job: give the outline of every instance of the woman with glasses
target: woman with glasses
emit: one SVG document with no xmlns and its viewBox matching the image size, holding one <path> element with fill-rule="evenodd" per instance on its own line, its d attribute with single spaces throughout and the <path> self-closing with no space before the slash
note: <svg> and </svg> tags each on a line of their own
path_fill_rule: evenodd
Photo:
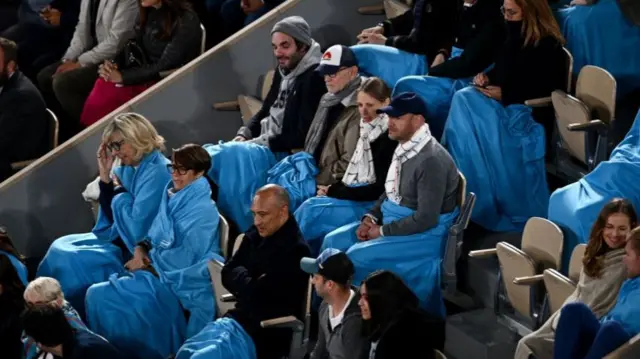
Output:
<svg viewBox="0 0 640 359">
<path fill-rule="evenodd" d="M 128 355 L 142 359 L 163 359 L 177 351 L 185 339 L 196 334 L 209 322 L 216 317 L 215 300 L 207 265 L 212 259 L 223 260 L 220 255 L 219 232 L 219 213 L 212 197 L 217 191 L 216 185 L 205 175 L 211 166 L 211 157 L 200 145 L 188 144 L 173 151 L 172 162 L 168 166 L 173 177 L 163 190 L 157 214 L 149 230 L 135 248 L 133 258 L 124 265 L 130 271 L 88 288 L 86 299 L 86 309 L 88 322 L 91 329 L 104 337 Z"/>
<path fill-rule="evenodd" d="M 433 318 L 419 308 L 419 300 L 399 276 L 387 270 L 373 272 L 361 283 L 359 304 L 363 322 L 362 327 L 363 333 L 370 340 L 370 351 L 366 359 L 389 359 L 402 358 L 435 359 L 435 349 L 442 351 L 444 346 L 445 336 L 445 323 L 443 319 Z"/>
<path fill-rule="evenodd" d="M 549 97 L 555 89 L 566 89 L 568 75 L 566 65 L 567 60 L 563 48 L 564 41 L 558 26 L 546 1 L 532 0 L 505 0 L 502 9 L 507 28 L 507 38 L 496 60 L 494 68 L 487 73 L 480 73 L 472 80 L 472 85 L 457 92 L 453 97 L 442 140 L 451 154 L 459 169 L 467 178 L 469 191 L 479 194 L 471 219 L 488 230 L 501 232 L 522 230 L 527 219 L 536 216 L 545 217 L 547 213 L 549 193 L 546 181 L 545 158 L 545 128 L 549 128 L 546 135 L 551 136 L 554 117 L 552 113 L 541 112 L 525 105 L 525 101 Z"/>
<path fill-rule="evenodd" d="M 25 288 L 23 283 L 19 277 L 14 265 L 10 260 L 8 256 L 0 254 L 0 346 L 3 358 L 20 358 L 22 350 L 21 336 L 22 326 L 19 315 L 25 309 L 25 304 L 22 296 Z"/>
<path fill-rule="evenodd" d="M 28 283 L 28 274 L 27 269 L 24 263 L 24 257 L 18 252 L 9 236 L 7 231 L 5 227 L 0 226 L 0 255 L 3 255 L 7 257 L 13 265 L 22 283 L 25 285 Z"/>
<path fill-rule="evenodd" d="M 100 176 L 100 208 L 97 222 L 91 233 L 69 235 L 58 239 L 52 243 L 38 269 L 38 276 L 46 276 L 56 278 L 60 283 L 68 299 L 79 312 L 84 312 L 84 296 L 87 288 L 92 284 L 107 280 L 111 274 L 124 271 L 123 265 L 134 253 L 136 246 L 146 235 L 157 212 L 166 185 L 171 177 L 166 167 L 168 160 L 161 152 L 164 148 L 164 140 L 146 118 L 136 113 L 124 113 L 116 116 L 105 128 L 97 154 L 97 158 Z M 115 157 L 120 158 L 121 166 L 114 169 L 114 177 L 109 176 Z"/>
</svg>

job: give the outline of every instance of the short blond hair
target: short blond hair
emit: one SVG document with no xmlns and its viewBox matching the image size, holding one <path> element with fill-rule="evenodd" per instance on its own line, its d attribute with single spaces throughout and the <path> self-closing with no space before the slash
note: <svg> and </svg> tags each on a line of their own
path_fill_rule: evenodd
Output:
<svg viewBox="0 0 640 359">
<path fill-rule="evenodd" d="M 26 288 L 24 292 L 24 298 L 26 302 L 27 298 L 32 296 L 32 295 L 38 298 L 38 302 L 51 303 L 60 300 L 64 300 L 64 295 L 59 282 L 55 279 L 50 277 L 39 277 L 29 283 Z"/>
<path fill-rule="evenodd" d="M 165 139 L 159 135 L 154 126 L 141 114 L 131 112 L 116 115 L 107 125 L 102 136 L 102 141 L 106 143 L 115 132 L 120 133 L 125 142 L 132 146 L 135 152 L 134 156 L 136 160 L 140 160 L 141 158 L 155 150 L 165 151 Z"/>
</svg>

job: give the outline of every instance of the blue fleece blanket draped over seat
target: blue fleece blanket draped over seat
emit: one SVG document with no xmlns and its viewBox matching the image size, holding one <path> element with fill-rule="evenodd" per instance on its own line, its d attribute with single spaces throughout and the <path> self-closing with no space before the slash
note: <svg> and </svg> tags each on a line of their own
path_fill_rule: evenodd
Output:
<svg viewBox="0 0 640 359">
<path fill-rule="evenodd" d="M 594 170 L 578 181 L 555 191 L 551 196 L 548 209 L 548 218 L 562 228 L 564 233 L 563 270 L 566 274 L 571 252 L 577 244 L 587 242 L 591 228 L 603 206 L 613 198 L 625 198 L 632 202 L 635 208 L 640 208 L 640 154 L 640 113 L 639 111 L 632 126 L 625 138 L 613 151 L 609 160 L 600 163 Z"/>
<path fill-rule="evenodd" d="M 253 218 L 250 208 L 255 192 L 267 183 L 267 173 L 276 164 L 276 158 L 269 148 L 257 144 L 241 142 L 229 142 L 220 144 L 203 146 L 212 157 L 212 166 L 209 172 L 209 176 L 219 186 L 219 192 L 217 204 L 223 214 L 237 225 L 242 232 L 246 232 L 253 223 Z"/>
<path fill-rule="evenodd" d="M 407 52 L 396 48 L 383 45 L 365 44 L 350 46 L 357 60 L 360 73 L 368 77 L 377 77 L 381 79 L 392 89 L 403 76 L 426 75 L 428 71 L 426 56 Z"/>
<path fill-rule="evenodd" d="M 312 255 L 317 255 L 323 239 L 330 232 L 340 227 L 360 220 L 375 203 L 370 201 L 362 202 L 339 199 L 325 196 L 316 196 L 307 200 L 296 210 L 294 214 L 302 235 L 312 249 Z"/>
<path fill-rule="evenodd" d="M 7 252 L 0 250 L 0 255 L 5 255 L 9 260 L 13 266 L 17 273 L 20 279 L 25 286 L 28 284 L 28 275 L 26 267 L 20 260 L 11 254 Z"/>
<path fill-rule="evenodd" d="M 156 214 L 166 185 L 171 178 L 166 166 L 170 162 L 157 150 L 143 157 L 137 169 L 132 166 L 121 166 L 114 170 L 126 192 L 116 195 L 111 204 L 114 221 L 110 221 L 100 209 L 98 219 L 92 233 L 70 235 L 62 237 L 53 242 L 38 268 L 37 276 L 46 276 L 56 278 L 60 283 L 65 296 L 80 313 L 84 313 L 84 296 L 87 288 L 92 284 L 106 281 L 112 273 L 120 273 L 124 270 L 123 266 L 124 260 L 122 250 L 111 242 L 120 236 L 131 252 L 138 241 L 142 240 L 147 233 Z"/>
<path fill-rule="evenodd" d="M 256 359 L 256 350 L 253 342 L 251 338 L 245 331 L 234 319 L 228 318 L 221 318 L 211 322 L 199 333 L 185 342 L 176 355 L 176 359 Z"/>
<path fill-rule="evenodd" d="M 441 271 L 441 264 L 444 253 L 444 247 L 450 228 L 459 214 L 458 208 L 452 212 L 440 215 L 438 225 L 424 232 L 408 236 L 388 236 L 377 239 L 359 243 L 355 232 L 361 221 L 341 227 L 330 233 L 325 237 L 321 250 L 328 248 L 335 248 L 345 251 L 354 264 L 356 271 L 354 278 L 354 284 L 359 285 L 366 276 L 375 271 L 382 269 L 389 270 L 400 276 L 419 298 L 423 308 L 433 314 L 444 318 L 446 314 L 440 287 Z M 383 223 L 387 224 L 412 215 L 415 211 L 386 200 L 382 204 Z"/>
<path fill-rule="evenodd" d="M 511 105 L 505 108 L 498 102 L 485 96 L 474 88 L 468 87 L 457 92 L 454 96 L 444 132 L 443 141 L 460 171 L 466 177 L 468 191 L 476 193 L 477 198 L 472 216 L 473 221 L 487 229 L 500 232 L 522 231 L 527 220 L 532 216 L 546 217 L 549 198 L 544 158 L 545 154 L 545 135 L 543 126 L 533 120 L 530 107 L 522 105 Z"/>
<path fill-rule="evenodd" d="M 91 328 L 122 348 L 144 347 L 151 351 L 140 358 L 166 358 L 170 353 L 175 353 L 186 338 L 199 332 L 207 323 L 215 318 L 215 300 L 207 264 L 213 258 L 221 261 L 218 225 L 219 215 L 215 204 L 210 197 L 210 187 L 205 178 L 201 177 L 170 197 L 167 191 L 174 186 L 172 182 L 167 186 L 156 218 L 148 233 L 152 248 L 149 254 L 152 265 L 160 278 L 143 269 L 124 276 L 113 275 L 108 282 L 98 284 L 90 287 L 87 293 L 87 317 Z M 190 313 L 188 324 L 185 323 L 183 308 Z"/>
<path fill-rule="evenodd" d="M 267 183 L 280 185 L 288 191 L 290 198 L 290 211 L 294 213 L 303 202 L 317 193 L 315 178 L 319 172 L 314 159 L 309 153 L 304 152 L 300 152 L 295 154 L 288 156 L 279 162 L 268 171 Z"/>
<path fill-rule="evenodd" d="M 574 57 L 574 70 L 576 75 L 584 65 L 594 65 L 604 68 L 612 74 L 617 82 L 618 99 L 633 90 L 640 88 L 640 26 L 636 26 L 624 16 L 616 0 L 600 0 L 596 4 L 588 6 L 575 6 L 558 11 L 556 16 L 564 36 L 567 41 L 567 47 Z"/>
</svg>

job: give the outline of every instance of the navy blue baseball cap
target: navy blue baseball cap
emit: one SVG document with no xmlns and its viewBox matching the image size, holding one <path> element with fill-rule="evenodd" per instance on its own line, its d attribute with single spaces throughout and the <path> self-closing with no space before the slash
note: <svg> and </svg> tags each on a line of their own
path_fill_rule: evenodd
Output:
<svg viewBox="0 0 640 359">
<path fill-rule="evenodd" d="M 300 264 L 302 270 L 307 273 L 312 274 L 318 274 L 339 284 L 346 285 L 350 282 L 355 272 L 354 265 L 345 253 L 335 248 L 327 248 L 316 258 L 302 258 Z"/>
<path fill-rule="evenodd" d="M 341 45 L 334 45 L 325 51 L 319 65 L 316 70 L 318 72 L 323 75 L 331 75 L 337 73 L 342 68 L 347 68 L 359 65 L 358 64 L 355 55 L 349 47 Z"/>
<path fill-rule="evenodd" d="M 407 114 L 421 115 L 426 117 L 426 106 L 423 100 L 419 96 L 412 92 L 404 92 L 393 98 L 388 106 L 381 108 L 376 111 L 379 114 L 384 113 L 391 117 L 397 118 Z"/>
</svg>

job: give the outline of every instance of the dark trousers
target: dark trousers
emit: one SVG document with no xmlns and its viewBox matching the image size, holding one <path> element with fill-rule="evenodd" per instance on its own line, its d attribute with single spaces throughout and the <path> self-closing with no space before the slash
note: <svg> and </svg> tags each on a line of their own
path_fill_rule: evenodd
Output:
<svg viewBox="0 0 640 359">
<path fill-rule="evenodd" d="M 60 135 L 61 141 L 65 141 L 80 131 L 81 127 L 80 122 L 80 117 L 86 100 L 94 86 L 95 82 L 98 77 L 98 65 L 90 65 L 60 74 L 54 76 L 56 70 L 62 63 L 58 61 L 41 70 L 37 76 L 37 78 L 40 90 L 48 106 L 58 115 L 60 122 Z"/>
<path fill-rule="evenodd" d="M 626 342 L 632 337 L 625 330 L 620 323 L 613 321 L 608 321 L 601 323 L 587 306 L 582 303 L 571 303 L 562 308 L 561 316 L 556 329 L 556 334 L 554 348 L 554 359 L 600 359 L 613 351 Z"/>
</svg>

